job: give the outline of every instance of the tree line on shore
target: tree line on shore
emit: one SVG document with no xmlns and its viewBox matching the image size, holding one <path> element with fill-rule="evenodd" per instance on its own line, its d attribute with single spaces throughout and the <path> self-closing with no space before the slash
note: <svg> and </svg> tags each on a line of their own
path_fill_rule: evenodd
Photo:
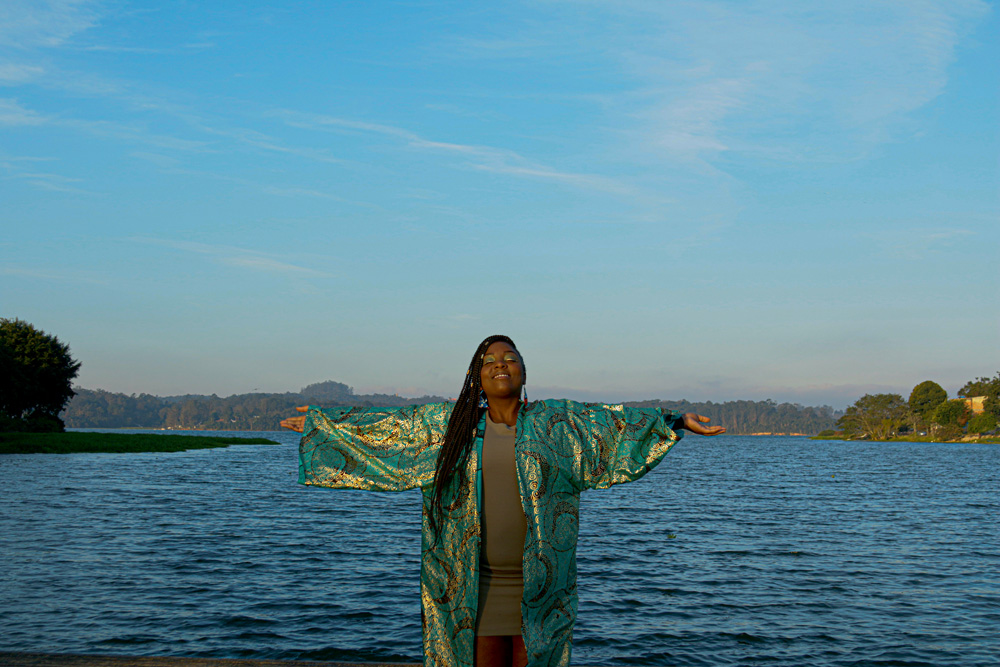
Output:
<svg viewBox="0 0 1000 667">
<path fill-rule="evenodd" d="M 851 439 L 887 440 L 899 437 L 925 437 L 939 441 L 954 441 L 968 435 L 995 434 L 1000 420 L 1000 370 L 995 377 L 979 377 L 969 381 L 958 390 L 957 398 L 949 399 L 946 392 L 938 383 L 928 380 L 915 385 L 907 401 L 900 394 L 867 394 L 856 401 L 837 421 L 840 432 L 831 430 L 820 435 L 838 435 Z M 981 408 L 975 406 L 972 399 L 983 398 Z"/>
<path fill-rule="evenodd" d="M 357 394 L 347 385 L 333 380 L 310 385 L 297 392 L 275 394 L 253 393 L 226 397 L 195 395 L 160 397 L 147 394 L 131 395 L 78 388 L 63 416 L 67 426 L 73 428 L 157 428 L 213 430 L 278 430 L 280 421 L 292 414 L 295 406 L 308 404 L 326 407 L 346 406 L 377 407 L 409 405 L 445 401 L 441 396 L 404 397 L 384 394 Z M 625 403 L 637 407 L 657 407 L 707 415 L 733 433 L 798 433 L 813 434 L 834 425 L 835 415 L 830 406 L 812 407 L 770 401 L 733 401 L 724 403 L 650 400 Z"/>
<path fill-rule="evenodd" d="M 440 395 L 412 398 L 383 394 L 355 394 L 352 388 L 342 383 L 328 381 L 309 385 L 298 392 L 237 394 L 226 397 L 199 395 L 191 395 L 160 397 L 148 394 L 127 394 L 77 388 L 63 415 L 67 428 L 153 428 L 209 430 L 280 431 L 280 421 L 294 414 L 294 407 L 308 404 L 329 407 L 340 406 L 385 407 L 446 401 Z"/>
<path fill-rule="evenodd" d="M 761 401 L 740 400 L 717 403 L 710 401 L 704 402 L 648 400 L 624 403 L 628 406 L 641 407 L 656 407 L 674 410 L 684 413 L 692 412 L 710 417 L 713 424 L 724 426 L 729 434 L 798 434 L 813 435 L 834 425 L 837 414 L 831 406 L 805 406 L 793 403 L 778 403 L 769 399 Z"/>
</svg>

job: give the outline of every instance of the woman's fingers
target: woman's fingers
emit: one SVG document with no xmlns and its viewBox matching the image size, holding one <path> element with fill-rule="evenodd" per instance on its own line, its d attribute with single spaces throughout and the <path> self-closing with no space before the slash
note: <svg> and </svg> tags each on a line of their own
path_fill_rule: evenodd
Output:
<svg viewBox="0 0 1000 667">
<path fill-rule="evenodd" d="M 304 416 L 300 416 L 296 417 L 291 417 L 281 421 L 279 426 L 299 433 L 302 433 L 304 428 L 305 418 Z"/>
<path fill-rule="evenodd" d="M 710 421 L 709 417 L 704 416 L 693 413 L 686 413 L 684 416 L 684 428 L 694 433 L 701 435 L 717 435 L 725 432 L 725 428 L 721 426 L 711 426 L 708 427 L 701 425 Z"/>
<path fill-rule="evenodd" d="M 305 416 L 289 417 L 279 423 L 281 427 L 301 433 L 303 432 L 304 428 Z M 299 406 L 294 409 L 298 412 L 303 413 L 308 411 L 309 407 L 307 406 Z"/>
</svg>

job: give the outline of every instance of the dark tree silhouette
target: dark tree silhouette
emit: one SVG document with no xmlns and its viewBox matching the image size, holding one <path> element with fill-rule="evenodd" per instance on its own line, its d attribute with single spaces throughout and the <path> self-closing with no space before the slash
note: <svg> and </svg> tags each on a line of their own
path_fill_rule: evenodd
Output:
<svg viewBox="0 0 1000 667">
<path fill-rule="evenodd" d="M 48 431 L 64 429 L 58 414 L 74 394 L 72 383 L 80 368 L 80 363 L 74 360 L 70 354 L 69 346 L 59 341 L 57 337 L 47 334 L 23 320 L 0 318 L 0 430 Z"/>
</svg>

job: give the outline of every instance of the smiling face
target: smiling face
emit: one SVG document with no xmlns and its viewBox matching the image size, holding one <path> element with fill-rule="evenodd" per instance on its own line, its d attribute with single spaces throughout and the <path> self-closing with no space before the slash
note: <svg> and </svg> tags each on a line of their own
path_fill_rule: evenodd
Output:
<svg viewBox="0 0 1000 667">
<path fill-rule="evenodd" d="M 484 354 L 480 376 L 482 388 L 488 399 L 493 398 L 518 398 L 525 379 L 524 367 L 518 352 L 509 343 L 498 341 L 491 344 Z"/>
</svg>

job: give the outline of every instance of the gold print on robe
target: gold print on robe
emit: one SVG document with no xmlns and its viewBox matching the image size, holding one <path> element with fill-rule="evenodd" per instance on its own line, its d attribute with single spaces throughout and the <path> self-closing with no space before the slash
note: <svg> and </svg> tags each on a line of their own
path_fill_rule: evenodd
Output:
<svg viewBox="0 0 1000 667">
<path fill-rule="evenodd" d="M 518 461 L 522 469 L 526 471 L 527 484 L 526 489 L 522 489 L 522 502 L 534 503 L 544 496 L 550 486 L 550 478 L 552 471 L 548 461 L 537 452 L 529 450 L 523 450 L 520 457 L 524 462 Z"/>
<path fill-rule="evenodd" d="M 549 542 L 555 551 L 567 551 L 575 549 L 579 527 L 579 514 L 578 505 L 566 499 L 555 501 L 551 519 L 552 523 L 548 532 L 550 536 Z"/>
<path fill-rule="evenodd" d="M 300 482 L 331 487 L 394 491 L 424 486 L 432 482 L 437 456 L 453 406 L 449 404 L 432 404 L 424 406 L 407 406 L 400 408 L 335 408 L 327 410 L 310 409 L 300 447 Z"/>
<path fill-rule="evenodd" d="M 636 409 L 561 401 L 541 401 L 526 405 L 519 412 L 515 445 L 518 482 L 527 528 L 524 556 L 524 596 L 522 600 L 522 629 L 531 667 L 568 665 L 577 601 L 575 553 L 579 526 L 579 495 L 583 490 L 605 488 L 640 478 L 661 460 L 680 436 L 670 428 L 680 415 L 655 409 Z M 307 484 L 391 491 L 420 487 L 423 491 L 423 541 L 421 584 L 424 666 L 472 667 L 478 592 L 480 533 L 477 485 L 481 437 L 478 433 L 466 466 L 447 499 L 440 541 L 432 538 L 428 520 L 436 461 L 453 403 L 395 408 L 309 410 L 300 449 L 300 481 Z"/>
</svg>

